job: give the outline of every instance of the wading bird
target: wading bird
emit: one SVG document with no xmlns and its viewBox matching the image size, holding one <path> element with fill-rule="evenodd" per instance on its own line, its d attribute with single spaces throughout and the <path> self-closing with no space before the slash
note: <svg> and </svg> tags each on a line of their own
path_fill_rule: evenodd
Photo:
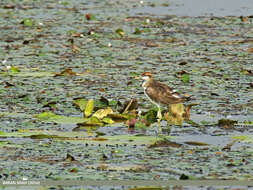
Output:
<svg viewBox="0 0 253 190">
<path fill-rule="evenodd" d="M 177 91 L 173 89 L 167 86 L 167 85 L 153 79 L 152 75 L 153 74 L 149 72 L 146 72 L 142 73 L 141 77 L 144 81 L 143 80 L 142 87 L 144 88 L 144 92 L 150 101 L 158 107 L 157 117 L 159 126 L 160 126 L 160 120 L 162 119 L 161 108 L 161 104 L 166 105 L 182 103 L 182 102 L 189 101 L 190 99 L 190 97 L 184 96 L 182 96 L 176 92 Z"/>
</svg>

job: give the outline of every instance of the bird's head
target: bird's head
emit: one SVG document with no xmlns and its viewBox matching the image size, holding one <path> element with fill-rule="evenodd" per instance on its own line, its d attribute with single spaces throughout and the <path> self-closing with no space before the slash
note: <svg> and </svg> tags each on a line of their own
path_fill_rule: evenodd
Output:
<svg viewBox="0 0 253 190">
<path fill-rule="evenodd" d="M 146 81 L 152 78 L 152 73 L 150 72 L 144 72 L 143 74 L 142 72 L 141 78 Z"/>
</svg>

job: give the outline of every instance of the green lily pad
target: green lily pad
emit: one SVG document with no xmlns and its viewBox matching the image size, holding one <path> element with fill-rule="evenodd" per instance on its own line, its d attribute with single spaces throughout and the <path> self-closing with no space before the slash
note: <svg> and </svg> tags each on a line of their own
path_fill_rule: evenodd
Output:
<svg viewBox="0 0 253 190">
<path fill-rule="evenodd" d="M 78 99 L 74 100 L 73 104 L 77 106 L 81 111 L 84 111 L 86 107 L 88 101 L 84 99 L 80 98 L 82 99 Z"/>
<path fill-rule="evenodd" d="M 121 36 L 122 38 L 125 34 L 126 33 L 122 30 L 124 29 L 119 28 L 118 29 L 117 28 L 115 32 Z"/>
<path fill-rule="evenodd" d="M 106 136 L 106 135 L 101 138 L 102 137 L 88 137 L 85 133 L 75 132 L 67 132 L 51 130 L 51 131 L 45 130 L 47 131 L 35 130 L 20 130 L 22 131 L 6 133 L 8 132 L 0 132 L 0 138 L 13 137 L 19 137 L 37 139 L 50 139 L 68 141 L 80 143 L 91 143 L 95 145 L 98 144 L 117 145 L 115 144 L 122 145 L 148 145 L 152 144 L 160 139 L 169 138 L 174 138 L 170 136 L 163 136 L 162 138 L 153 136 L 148 136 L 142 135 L 144 136 L 136 135 L 138 136 L 128 135 Z"/>
<path fill-rule="evenodd" d="M 73 124 L 79 123 L 87 121 L 87 119 L 79 117 L 69 117 L 65 116 L 57 115 L 51 112 L 44 112 L 42 113 L 37 115 L 36 117 L 40 120 L 48 122 L 62 123 L 66 123 Z"/>
<path fill-rule="evenodd" d="M 189 74 L 183 74 L 181 79 L 183 79 L 181 80 L 185 83 L 188 83 L 190 81 L 190 77 Z"/>
<path fill-rule="evenodd" d="M 34 25 L 34 21 L 33 20 L 29 18 L 25 18 L 23 21 L 24 26 L 26 26 L 30 27 Z"/>
<path fill-rule="evenodd" d="M 243 135 L 241 136 L 235 136 L 231 138 L 236 139 L 237 139 L 241 141 L 249 143 L 253 143 L 253 135 Z"/>
<path fill-rule="evenodd" d="M 78 126 L 103 126 L 104 124 L 101 120 L 96 117 L 93 116 L 91 117 L 85 120 L 87 121 L 80 123 L 78 123 Z"/>
<path fill-rule="evenodd" d="M 94 108 L 94 101 L 95 100 L 91 99 L 89 100 L 88 100 L 87 104 L 86 104 L 84 113 L 85 117 L 89 117 L 92 113 Z"/>
</svg>

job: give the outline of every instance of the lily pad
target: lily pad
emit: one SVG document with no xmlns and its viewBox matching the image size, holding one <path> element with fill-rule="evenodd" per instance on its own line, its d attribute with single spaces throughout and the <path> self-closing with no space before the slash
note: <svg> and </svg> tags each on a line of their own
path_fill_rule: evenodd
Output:
<svg viewBox="0 0 253 190">
<path fill-rule="evenodd" d="M 84 99 L 81 98 L 79 99 L 74 100 L 73 104 L 77 106 L 81 111 L 84 111 L 86 107 L 88 101 Z"/>
<path fill-rule="evenodd" d="M 51 112 L 43 112 L 43 113 L 36 115 L 36 116 L 39 120 L 47 122 L 64 123 L 74 124 L 83 122 L 87 121 L 87 119 L 79 117 L 69 117 L 65 116 L 57 115 Z"/>
<path fill-rule="evenodd" d="M 108 115 L 108 114 L 112 114 L 113 112 L 113 110 L 109 107 L 105 108 L 107 109 L 100 109 L 96 111 L 93 115 L 93 117 L 97 117 L 98 119 L 102 119 Z"/>
<path fill-rule="evenodd" d="M 244 135 L 240 136 L 235 136 L 231 138 L 235 139 L 245 142 L 249 143 L 253 143 L 253 135 Z"/>
<path fill-rule="evenodd" d="M 88 100 L 87 104 L 86 104 L 84 113 L 85 117 L 89 117 L 92 113 L 94 108 L 94 101 L 95 100 L 91 99 L 89 100 Z"/>
</svg>

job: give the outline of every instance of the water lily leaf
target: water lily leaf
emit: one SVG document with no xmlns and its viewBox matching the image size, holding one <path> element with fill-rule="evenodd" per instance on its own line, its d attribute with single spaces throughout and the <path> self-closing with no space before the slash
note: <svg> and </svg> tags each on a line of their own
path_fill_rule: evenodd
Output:
<svg viewBox="0 0 253 190">
<path fill-rule="evenodd" d="M 235 124 L 239 122 L 238 121 L 227 119 L 220 119 L 218 122 L 218 126 L 225 129 L 233 129 Z"/>
<path fill-rule="evenodd" d="M 157 121 L 157 110 L 152 109 L 150 110 L 145 114 L 143 118 L 146 120 L 148 125 L 149 125 Z"/>
<path fill-rule="evenodd" d="M 25 18 L 22 22 L 22 25 L 23 23 L 25 27 L 26 26 L 30 27 L 34 25 L 34 21 L 33 20 L 29 18 Z"/>
<path fill-rule="evenodd" d="M 129 111 L 133 111 L 137 109 L 138 108 L 138 104 L 137 99 L 132 99 L 129 101 L 125 102 L 123 108 L 120 112 L 124 114 L 128 113 Z"/>
<path fill-rule="evenodd" d="M 95 137 L 89 138 L 87 137 L 87 133 L 80 133 L 78 130 L 77 132 L 48 130 L 45 131 L 37 130 L 32 129 L 34 130 L 30 130 L 15 132 L 6 132 L 0 133 L 0 137 L 2 138 L 11 137 L 21 137 L 25 138 L 42 139 L 48 139 L 46 138 L 64 141 L 69 141 L 78 143 L 82 143 L 103 144 L 108 144 L 112 145 L 119 144 L 125 145 L 123 144 L 132 145 L 149 145 L 157 141 L 163 139 L 159 137 L 154 136 L 136 135 L 137 136 L 129 135 L 118 135 L 98 137 L 94 138 Z M 163 138 L 174 138 L 170 136 L 169 136 L 164 136 Z"/>
<path fill-rule="evenodd" d="M 128 116 L 130 115 L 122 114 L 114 113 L 112 114 L 108 114 L 107 117 L 112 119 L 113 121 L 118 122 L 123 122 L 131 117 Z"/>
<path fill-rule="evenodd" d="M 147 128 L 146 122 L 144 121 L 147 121 L 143 119 L 141 120 L 137 120 L 137 122 L 136 122 L 134 127 L 137 128 Z"/>
<path fill-rule="evenodd" d="M 188 123 L 191 122 L 192 125 L 197 125 L 199 124 L 192 122 L 194 121 L 190 121 L 190 116 L 190 114 L 191 116 L 190 111 L 193 105 L 194 106 L 201 104 L 199 103 L 193 103 L 185 106 L 185 111 L 184 115 L 183 115 L 185 119 L 186 119 Z"/>
<path fill-rule="evenodd" d="M 72 71 L 72 68 L 67 68 L 65 69 L 59 73 L 57 73 L 53 76 L 55 77 L 60 76 L 73 76 L 77 75 L 77 73 Z"/>
<path fill-rule="evenodd" d="M 0 135 L 5 135 L 6 133 L 7 132 L 0 131 Z"/>
<path fill-rule="evenodd" d="M 90 168 L 100 170 L 119 171 L 122 172 L 122 171 L 137 172 L 149 172 L 151 168 L 143 165 L 117 165 L 101 164 L 103 165 L 94 166 L 92 165 L 87 167 Z"/>
<path fill-rule="evenodd" d="M 203 142 L 191 141 L 186 141 L 188 142 L 183 142 L 186 144 L 196 146 L 208 146 L 211 145 Z"/>
<path fill-rule="evenodd" d="M 142 31 L 138 28 L 136 28 L 134 34 L 138 35 L 141 34 Z"/>
<path fill-rule="evenodd" d="M 240 136 L 236 136 L 232 137 L 234 139 L 236 139 L 244 142 L 253 143 L 253 135 L 244 135 Z"/>
<path fill-rule="evenodd" d="M 190 81 L 190 77 L 189 74 L 183 74 L 181 79 L 183 79 L 181 80 L 185 83 L 188 83 Z"/>
<path fill-rule="evenodd" d="M 121 36 L 122 38 L 125 34 L 125 33 L 121 28 L 118 28 L 115 32 Z"/>
<path fill-rule="evenodd" d="M 11 69 L 12 73 L 19 73 L 20 72 L 19 68 L 12 66 L 11 65 L 10 71 Z"/>
<path fill-rule="evenodd" d="M 43 120 L 49 120 L 49 119 L 57 116 L 57 115 L 51 112 L 44 112 L 38 115 L 37 116 L 38 119 Z"/>
<path fill-rule="evenodd" d="M 0 141 L 0 147 L 3 146 L 10 144 L 10 142 L 6 141 Z"/>
<path fill-rule="evenodd" d="M 137 187 L 126 189 L 129 190 L 162 190 L 165 188 L 161 187 L 153 187 L 149 186 L 145 187 L 146 186 L 142 187 Z"/>
<path fill-rule="evenodd" d="M 89 118 L 84 122 L 76 124 L 79 126 L 102 126 L 105 124 L 103 122 L 96 117 L 93 116 Z"/>
<path fill-rule="evenodd" d="M 183 146 L 184 145 L 171 141 L 166 140 L 168 139 L 161 139 L 163 140 L 159 140 L 155 142 L 155 143 L 148 146 L 148 148 L 163 147 L 170 147 L 179 148 Z"/>
<path fill-rule="evenodd" d="M 116 123 L 110 118 L 108 118 L 106 117 L 102 119 L 103 122 L 107 124 L 111 124 Z"/>
<path fill-rule="evenodd" d="M 24 136 L 25 138 L 38 139 L 51 139 L 62 138 L 66 138 L 64 137 L 63 137 L 56 135 L 40 134 L 36 134 L 28 136 Z"/>
<path fill-rule="evenodd" d="M 88 101 L 84 99 L 80 98 L 82 99 L 78 99 L 74 100 L 73 104 L 78 107 L 81 111 L 84 111 L 86 107 Z"/>
<path fill-rule="evenodd" d="M 69 117 L 65 116 L 57 115 L 51 112 L 44 112 L 35 116 L 40 120 L 49 122 L 62 123 L 69 123 L 74 124 L 86 121 L 86 119 L 85 118 L 77 117 Z"/>
<path fill-rule="evenodd" d="M 109 107 L 105 108 L 107 109 L 100 109 L 96 111 L 93 115 L 93 117 L 98 117 L 96 118 L 101 119 L 105 117 L 109 114 L 112 114 L 113 112 L 113 110 Z"/>
<path fill-rule="evenodd" d="M 185 114 L 184 106 L 181 102 L 180 104 L 173 104 L 169 105 L 169 112 L 165 113 L 164 116 L 168 123 L 168 124 L 181 125 L 183 124 L 184 118 L 184 112 Z"/>
<path fill-rule="evenodd" d="M 85 117 L 89 117 L 92 113 L 94 108 L 94 101 L 95 100 L 92 99 L 88 100 L 88 101 L 86 105 L 84 113 Z"/>
</svg>

